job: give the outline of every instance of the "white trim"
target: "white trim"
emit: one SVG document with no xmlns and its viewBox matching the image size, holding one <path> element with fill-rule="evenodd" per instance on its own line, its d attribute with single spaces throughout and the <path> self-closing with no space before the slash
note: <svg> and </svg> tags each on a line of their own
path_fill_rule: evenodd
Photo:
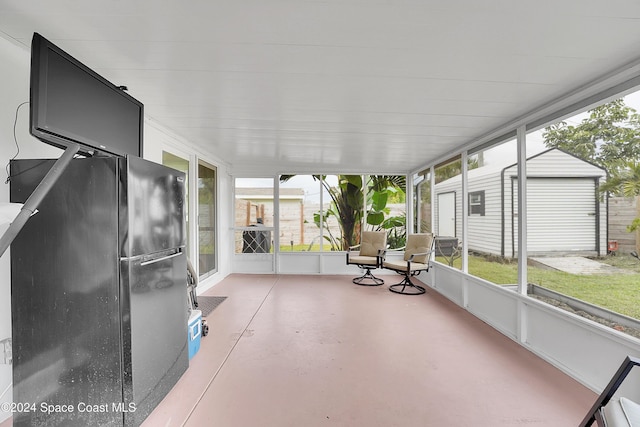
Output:
<svg viewBox="0 0 640 427">
<path fill-rule="evenodd" d="M 521 294 L 526 295 L 527 289 L 527 220 L 527 168 L 526 145 L 526 130 L 525 126 L 520 126 L 517 131 L 517 155 L 518 159 L 517 166 L 517 173 L 518 177 L 517 181 L 518 195 L 517 203 L 518 209 L 518 247 L 517 251 L 518 255 L 518 289 Z"/>
<path fill-rule="evenodd" d="M 199 281 L 206 278 L 200 278 L 200 263 L 198 262 L 200 254 L 199 235 L 199 214 L 198 191 L 198 160 L 197 155 L 193 154 L 189 156 L 189 172 L 188 183 L 189 187 L 188 192 L 189 198 L 188 202 L 189 212 L 189 221 L 190 229 L 186 231 L 189 233 L 189 237 L 191 256 L 190 262 L 194 268 Z M 216 240 L 216 248 L 219 247 Z M 218 227 L 218 223 L 214 226 Z"/>
<path fill-rule="evenodd" d="M 468 236 L 468 199 L 469 195 L 468 186 L 468 156 L 467 151 L 464 151 L 461 156 L 461 198 L 461 215 L 462 235 L 458 237 L 462 239 L 462 256 L 461 269 L 464 273 L 468 273 L 468 239 L 465 237 Z"/>
</svg>

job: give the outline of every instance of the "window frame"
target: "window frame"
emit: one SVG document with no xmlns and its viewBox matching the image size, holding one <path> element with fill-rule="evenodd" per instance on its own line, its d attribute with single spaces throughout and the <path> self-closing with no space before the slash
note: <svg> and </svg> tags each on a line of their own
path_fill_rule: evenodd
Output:
<svg viewBox="0 0 640 427">
<path fill-rule="evenodd" d="M 485 216 L 485 190 L 480 190 L 476 191 L 470 192 L 468 194 L 468 216 Z M 479 197 L 479 201 L 475 201 L 473 200 L 475 196 Z"/>
</svg>

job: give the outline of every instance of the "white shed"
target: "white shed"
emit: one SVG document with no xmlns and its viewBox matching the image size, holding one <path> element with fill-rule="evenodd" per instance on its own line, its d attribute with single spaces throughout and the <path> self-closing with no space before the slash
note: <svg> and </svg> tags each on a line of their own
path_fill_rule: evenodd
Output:
<svg viewBox="0 0 640 427">
<path fill-rule="evenodd" d="M 529 255 L 578 254 L 591 255 L 604 255 L 607 251 L 607 215 L 606 202 L 600 198 L 598 187 L 606 178 L 606 171 L 559 149 L 550 149 L 527 159 L 527 248 Z M 468 246 L 470 251 L 512 258 L 517 256 L 517 164 L 478 167 L 468 172 Z M 435 205 L 433 227 L 438 236 L 462 236 L 461 208 L 462 204 L 461 175 L 436 184 L 432 201 Z"/>
</svg>

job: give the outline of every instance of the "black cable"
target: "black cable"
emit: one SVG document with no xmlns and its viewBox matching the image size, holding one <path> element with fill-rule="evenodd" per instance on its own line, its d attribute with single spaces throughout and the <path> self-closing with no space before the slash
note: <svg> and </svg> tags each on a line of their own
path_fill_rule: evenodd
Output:
<svg viewBox="0 0 640 427">
<path fill-rule="evenodd" d="M 29 102 L 27 101 L 18 105 L 16 109 L 14 122 L 13 129 L 13 135 L 15 144 L 17 149 L 16 153 L 9 161 L 6 166 L 6 172 L 7 176 L 5 184 L 9 183 L 11 178 L 9 169 L 10 165 L 10 161 L 16 159 L 20 152 L 20 148 L 17 139 L 16 130 L 18 118 L 19 109 L 24 105 L 29 104 Z"/>
</svg>

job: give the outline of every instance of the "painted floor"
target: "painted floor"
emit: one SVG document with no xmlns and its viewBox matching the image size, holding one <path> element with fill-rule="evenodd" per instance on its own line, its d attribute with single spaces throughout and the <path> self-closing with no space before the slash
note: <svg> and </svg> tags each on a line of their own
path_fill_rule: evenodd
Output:
<svg viewBox="0 0 640 427">
<path fill-rule="evenodd" d="M 432 290 L 421 296 L 396 295 L 388 291 L 387 286 L 365 287 L 354 285 L 349 276 L 231 275 L 213 288 L 207 294 L 229 297 L 207 317 L 209 332 L 186 372 L 167 396 L 145 421 L 143 427 L 174 426 L 199 427 L 314 427 L 318 426 L 363 427 L 418 427 L 577 426 L 597 398 L 596 394 Z M 6 427 L 12 425 L 9 419 L 0 425 Z"/>
<path fill-rule="evenodd" d="M 435 426 L 514 426 L 527 425 L 568 427 L 578 425 L 597 397 L 594 393 L 432 290 L 421 296 L 395 295 L 382 287 L 363 287 L 352 284 L 349 276 L 330 276 L 231 275 L 208 293 L 229 297 L 207 319 L 210 329 L 184 377 L 142 426 L 146 427 L 165 426 L 277 427 L 290 426 Z"/>
</svg>

